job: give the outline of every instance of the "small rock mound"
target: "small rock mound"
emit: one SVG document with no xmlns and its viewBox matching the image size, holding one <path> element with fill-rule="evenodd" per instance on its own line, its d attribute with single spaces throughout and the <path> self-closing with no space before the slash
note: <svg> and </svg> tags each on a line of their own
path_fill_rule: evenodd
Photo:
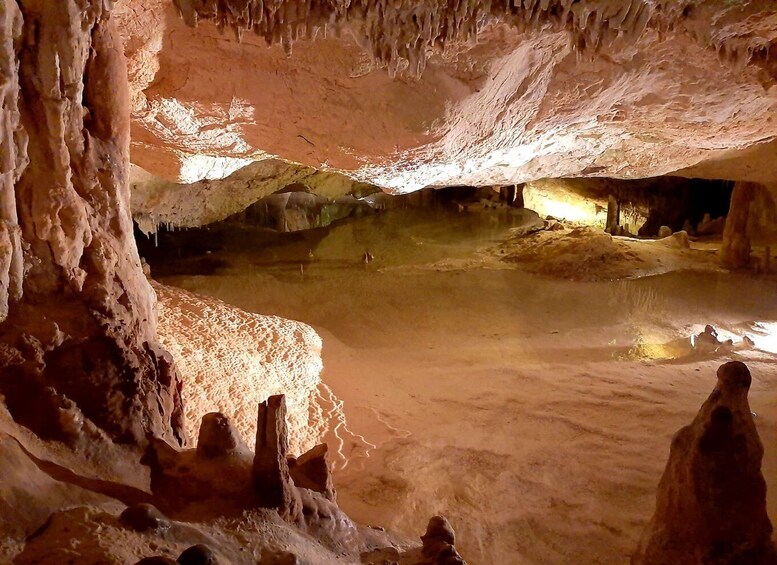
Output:
<svg viewBox="0 0 777 565">
<path fill-rule="evenodd" d="M 144 503 L 130 505 L 122 512 L 119 518 L 121 522 L 131 529 L 140 532 L 157 532 L 169 528 L 170 523 L 156 507 L 150 504 Z"/>
<path fill-rule="evenodd" d="M 672 565 L 682 563 L 771 565 L 777 563 L 777 553 L 771 540 L 772 528 L 766 509 L 766 485 L 761 470 L 763 451 L 747 398 L 752 378 L 748 369 L 742 362 L 729 362 L 719 367 L 717 385 L 691 424 L 678 431 L 673 438 L 668 462 L 658 488 L 655 513 L 644 533 L 638 550 L 631 560 L 633 565 Z"/>
<path fill-rule="evenodd" d="M 328 455 L 328 445 L 320 444 L 298 458 L 288 458 L 290 473 L 295 485 L 300 488 L 306 488 L 325 495 L 328 500 L 335 501 L 336 494 L 332 479 Z"/>
<path fill-rule="evenodd" d="M 423 556 L 431 561 L 429 562 L 438 565 L 464 565 L 465 563 L 454 547 L 455 543 L 455 533 L 451 525 L 445 517 L 441 516 L 434 516 L 429 521 L 426 532 L 421 538 L 423 546 L 422 549 Z"/>
<path fill-rule="evenodd" d="M 238 432 L 224 414 L 218 412 L 214 412 L 205 415 L 202 419 L 197 444 L 197 454 L 208 458 L 223 456 L 233 453 L 246 453 L 248 449 Z"/>
<path fill-rule="evenodd" d="M 198 544 L 190 547 L 183 551 L 176 561 L 180 565 L 218 565 L 218 561 L 212 550 L 208 547 L 202 544 Z"/>
</svg>

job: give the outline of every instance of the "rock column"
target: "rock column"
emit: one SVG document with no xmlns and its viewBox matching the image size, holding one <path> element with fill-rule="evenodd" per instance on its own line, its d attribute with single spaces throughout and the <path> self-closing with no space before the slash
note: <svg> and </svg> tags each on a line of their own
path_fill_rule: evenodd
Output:
<svg viewBox="0 0 777 565">
<path fill-rule="evenodd" d="M 726 219 L 721 250 L 721 261 L 724 267 L 731 269 L 739 269 L 748 267 L 750 263 L 750 255 L 751 249 L 748 231 L 748 221 L 750 213 L 750 207 L 759 185 L 755 183 L 745 182 L 737 182 L 733 188 L 729 212 Z"/>
<path fill-rule="evenodd" d="M 278 509 L 281 516 L 290 520 L 297 519 L 301 510 L 301 503 L 290 474 L 287 458 L 289 446 L 286 419 L 286 410 L 285 395 L 270 396 L 266 401 L 259 404 L 253 475 L 256 492 L 262 506 Z"/>
<path fill-rule="evenodd" d="M 134 241 L 129 205 L 129 125 L 128 84 L 122 47 L 110 18 L 110 3 L 102 0 L 5 0 L 0 7 L 1 51 L 0 108 L 0 322 L 0 387 L 15 418 L 44 435 L 60 435 L 63 425 L 58 419 L 64 407 L 75 406 L 92 422 L 120 441 L 142 442 L 148 432 L 181 443 L 182 415 L 179 379 L 170 357 L 156 343 L 155 294 L 144 277 Z M 69 433 L 78 433 L 77 426 L 70 426 Z"/>
</svg>

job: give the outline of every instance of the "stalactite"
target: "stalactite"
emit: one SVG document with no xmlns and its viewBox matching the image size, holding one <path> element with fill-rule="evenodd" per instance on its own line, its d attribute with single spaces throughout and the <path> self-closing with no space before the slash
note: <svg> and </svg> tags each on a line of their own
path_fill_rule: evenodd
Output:
<svg viewBox="0 0 777 565">
<path fill-rule="evenodd" d="M 289 0 L 270 3 L 263 0 L 174 0 L 181 14 L 189 25 L 196 25 L 198 18 L 213 20 L 220 26 L 252 31 L 263 37 L 271 44 L 281 44 L 289 54 L 298 29 L 302 29 L 305 36 L 314 36 L 318 30 L 327 33 L 327 24 L 339 29 L 340 24 L 347 24 L 359 42 L 367 45 L 375 63 L 388 68 L 391 75 L 408 68 L 411 75 L 419 76 L 424 70 L 430 54 L 437 50 L 444 50 L 446 45 L 476 41 L 479 28 L 497 18 L 520 28 L 570 29 L 577 42 L 595 49 L 606 39 L 619 34 L 633 39 L 641 34 L 653 14 L 652 3 L 645 0 L 630 0 L 626 3 L 609 0 L 592 0 L 576 3 L 569 0 L 509 0 L 493 2 L 489 0 L 435 0 L 424 2 L 411 2 L 400 0 Z"/>
</svg>

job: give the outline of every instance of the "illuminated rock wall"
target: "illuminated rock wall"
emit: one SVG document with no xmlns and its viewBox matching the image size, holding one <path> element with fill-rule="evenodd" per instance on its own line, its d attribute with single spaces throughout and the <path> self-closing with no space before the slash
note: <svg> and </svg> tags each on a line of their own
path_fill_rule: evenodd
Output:
<svg viewBox="0 0 777 565">
<path fill-rule="evenodd" d="M 220 411 L 229 418 L 247 443 L 251 444 L 256 434 L 256 406 L 272 395 L 285 394 L 287 399 L 291 454 L 304 453 L 318 443 L 327 425 L 317 401 L 322 366 L 321 352 L 322 340 L 311 327 L 301 323 L 272 316 L 264 316 L 243 311 L 215 299 L 199 296 L 171 287 L 155 285 L 159 301 L 159 340 L 173 356 L 182 375 L 186 429 L 190 438 L 197 437 L 200 421 L 206 413 Z"/>
</svg>

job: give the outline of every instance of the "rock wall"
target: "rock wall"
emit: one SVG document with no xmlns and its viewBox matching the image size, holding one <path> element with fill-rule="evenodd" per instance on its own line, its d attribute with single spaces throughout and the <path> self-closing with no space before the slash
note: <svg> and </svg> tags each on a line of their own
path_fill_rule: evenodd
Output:
<svg viewBox="0 0 777 565">
<path fill-rule="evenodd" d="M 182 441 L 180 385 L 172 360 L 156 343 L 155 296 L 143 274 L 133 237 L 129 206 L 129 114 L 127 77 L 121 41 L 110 17 L 110 4 L 99 0 L 9 0 L 0 7 L 0 29 L 2 33 L 0 149 L 2 196 L 0 203 L 0 317 L 0 387 L 15 418 L 46 436 L 78 435 L 84 426 L 83 415 L 120 441 L 141 442 L 149 432 L 176 442 Z M 69 414 L 68 432 L 63 431 L 62 414 Z"/>
<path fill-rule="evenodd" d="M 148 234 L 156 231 L 159 225 L 185 228 L 202 226 L 223 220 L 232 215 L 241 212 L 259 200 L 292 185 L 300 185 L 320 196 L 333 199 L 349 194 L 359 196 L 377 191 L 376 187 L 355 181 L 341 174 L 324 172 L 274 159 L 267 159 L 252 163 L 232 173 L 224 179 L 212 180 L 202 180 L 192 183 L 174 183 L 150 175 L 137 168 L 131 184 L 133 217 L 142 231 Z"/>
<path fill-rule="evenodd" d="M 328 426 L 328 420 L 318 402 L 318 388 L 323 365 L 321 357 L 322 340 L 311 327 L 299 322 L 242 311 L 216 299 L 198 296 L 176 288 L 154 284 L 159 300 L 160 313 L 159 336 L 163 345 L 173 356 L 183 378 L 182 392 L 185 406 L 185 426 L 188 437 L 196 438 L 201 420 L 207 413 L 217 411 L 226 414 L 247 444 L 251 445 L 257 432 L 256 406 L 272 395 L 282 394 L 286 395 L 290 450 L 293 455 L 303 453 L 320 441 Z"/>
</svg>

